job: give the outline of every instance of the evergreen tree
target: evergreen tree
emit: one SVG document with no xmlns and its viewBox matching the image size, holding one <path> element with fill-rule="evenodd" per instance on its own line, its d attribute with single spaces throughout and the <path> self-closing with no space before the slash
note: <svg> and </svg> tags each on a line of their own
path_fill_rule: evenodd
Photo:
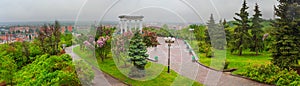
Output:
<svg viewBox="0 0 300 86">
<path fill-rule="evenodd" d="M 205 42 L 209 44 L 210 45 L 211 45 L 210 34 L 212 34 L 212 32 L 216 30 L 216 28 L 217 24 L 216 24 L 214 19 L 213 14 L 211 14 L 210 19 L 208 21 L 207 25 L 207 29 L 205 30 L 205 34 L 206 38 L 205 36 Z"/>
<path fill-rule="evenodd" d="M 257 2 L 254 10 L 255 14 L 253 16 L 251 29 L 252 39 L 255 42 L 251 42 L 253 43 L 251 46 L 251 50 L 256 52 L 256 55 L 258 55 L 258 52 L 263 50 L 264 49 L 263 44 L 263 39 L 262 41 L 263 34 L 263 30 L 260 28 L 264 27 L 261 25 L 262 19 L 263 18 L 259 18 L 263 15 L 259 12 L 261 12 L 258 5 Z"/>
<path fill-rule="evenodd" d="M 299 54 L 300 52 L 300 33 L 299 27 L 300 23 L 300 1 L 298 0 L 278 0 L 280 4 L 279 4 L 277 8 L 275 6 L 275 15 L 279 17 L 280 18 L 276 19 L 272 26 L 275 28 L 271 34 L 273 42 L 272 44 L 273 44 L 271 49 L 272 51 L 272 63 L 280 67 L 281 68 L 289 68 L 293 65 L 298 63 L 298 60 L 300 56 Z"/>
<path fill-rule="evenodd" d="M 249 43 L 248 43 L 250 39 L 250 34 L 248 33 L 249 27 L 250 29 L 249 22 L 250 22 L 248 18 L 249 14 L 246 10 L 248 9 L 247 5 L 246 0 L 244 0 L 243 6 L 242 7 L 240 11 L 240 13 L 235 13 L 236 15 L 240 17 L 240 19 L 239 19 L 235 17 L 234 18 L 237 22 L 233 24 L 238 26 L 234 30 L 234 32 L 232 42 L 231 42 L 233 46 L 232 45 L 232 50 L 231 52 L 238 50 L 239 51 L 239 55 L 243 55 L 242 54 L 243 49 L 247 48 Z"/>
<path fill-rule="evenodd" d="M 228 25 L 226 20 L 224 19 L 222 23 L 225 30 L 226 37 L 227 45 L 228 46 L 230 41 L 232 37 L 231 38 L 232 34 L 229 29 L 228 27 L 230 26 Z"/>
<path fill-rule="evenodd" d="M 224 30 L 224 26 L 222 22 L 222 20 L 220 20 L 216 27 L 214 31 L 213 30 L 211 36 L 212 38 L 211 39 L 212 43 L 211 43 L 214 48 L 216 49 L 223 50 L 226 44 L 226 35 Z"/>
<path fill-rule="evenodd" d="M 204 49 L 205 47 L 204 52 L 205 52 L 207 57 L 213 57 L 214 55 L 213 54 L 213 50 L 212 52 L 211 45 L 212 47 L 211 43 L 212 33 L 213 35 L 216 30 L 217 26 L 217 23 L 216 25 L 215 21 L 212 13 L 210 17 L 210 18 L 207 23 L 207 28 L 205 30 L 205 34 L 204 32 L 205 36 L 205 42 Z"/>
<path fill-rule="evenodd" d="M 147 50 L 146 44 L 143 41 L 143 39 L 140 33 L 138 32 L 140 31 L 136 31 L 133 37 L 131 38 L 130 42 L 129 51 L 129 55 L 128 53 L 130 61 L 132 62 L 134 66 L 131 71 L 129 75 L 129 76 L 134 77 L 141 77 L 145 76 L 144 70 L 146 63 L 147 65 L 147 61 L 146 58 L 150 55 L 146 54 Z"/>
</svg>

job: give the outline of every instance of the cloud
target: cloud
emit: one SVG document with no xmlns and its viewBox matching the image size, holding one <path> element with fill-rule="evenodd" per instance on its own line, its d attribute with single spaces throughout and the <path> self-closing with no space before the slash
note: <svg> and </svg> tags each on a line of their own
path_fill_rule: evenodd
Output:
<svg viewBox="0 0 300 86">
<path fill-rule="evenodd" d="M 78 20 L 82 20 L 97 21 L 102 19 L 106 21 L 118 21 L 118 16 L 122 14 L 126 14 L 131 13 L 134 15 L 142 15 L 146 16 L 145 21 L 176 21 L 183 22 L 182 20 L 189 22 L 206 22 L 210 15 L 214 13 L 216 21 L 223 19 L 232 20 L 235 15 L 233 14 L 240 11 L 243 0 L 88 0 L 80 12 L 78 11 L 86 0 L 23 0 L 0 0 L 0 22 L 25 21 L 39 21 L 68 20 L 72 21 L 75 20 L 78 14 Z M 251 16 L 253 13 L 253 8 L 256 2 L 259 4 L 264 18 L 268 19 L 273 17 L 273 5 L 278 4 L 277 0 L 247 0 L 249 8 L 248 10 Z M 186 1 L 188 3 L 182 3 Z M 110 6 L 112 6 L 110 10 Z M 199 13 L 198 15 L 195 13 Z"/>
</svg>

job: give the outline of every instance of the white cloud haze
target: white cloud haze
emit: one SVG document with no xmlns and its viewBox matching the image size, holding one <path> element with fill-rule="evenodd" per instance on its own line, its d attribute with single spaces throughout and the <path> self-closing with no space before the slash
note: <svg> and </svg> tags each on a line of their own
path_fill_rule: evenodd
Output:
<svg viewBox="0 0 300 86">
<path fill-rule="evenodd" d="M 162 22 L 166 21 L 179 22 L 206 22 L 210 15 L 212 13 L 217 21 L 224 18 L 228 20 L 232 20 L 235 15 L 233 14 L 239 11 L 244 0 L 0 0 L 0 22 L 5 22 L 28 21 L 51 21 L 55 20 L 70 21 L 74 21 L 79 13 L 78 20 L 91 21 L 96 21 L 101 19 L 107 9 L 111 6 L 113 6 L 107 13 L 103 18 L 103 20 L 108 21 L 118 21 L 118 16 L 122 14 L 143 15 L 145 16 L 145 21 L 158 21 Z M 253 9 L 256 3 L 258 3 L 263 14 L 263 18 L 268 19 L 273 18 L 274 11 L 273 6 L 279 3 L 275 0 L 247 0 L 249 8 L 250 16 L 254 15 L 253 14 Z M 82 6 L 83 6 L 80 13 L 79 11 Z M 195 13 L 199 13 L 200 17 Z M 113 5 L 111 4 L 116 3 Z M 86 2 L 86 4 L 83 3 Z"/>
</svg>

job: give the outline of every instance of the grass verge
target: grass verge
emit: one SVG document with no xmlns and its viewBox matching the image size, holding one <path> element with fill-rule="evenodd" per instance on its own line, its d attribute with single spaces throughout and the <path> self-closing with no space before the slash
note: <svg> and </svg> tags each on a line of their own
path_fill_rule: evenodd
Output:
<svg viewBox="0 0 300 86">
<path fill-rule="evenodd" d="M 256 56 L 255 53 L 256 52 L 250 52 L 249 50 L 245 50 L 243 51 L 243 55 L 240 56 L 235 54 L 231 54 L 230 51 L 230 50 L 219 51 L 215 51 L 215 57 L 211 58 L 205 56 L 205 53 L 200 53 L 196 51 L 199 51 L 194 49 L 197 53 L 199 58 L 199 61 L 203 64 L 212 68 L 219 70 L 221 69 L 220 66 L 221 64 L 222 66 L 222 62 L 226 60 L 226 61 L 230 62 L 228 66 L 229 69 L 232 68 L 238 69 L 232 73 L 235 74 L 239 74 L 244 72 L 248 65 L 249 66 L 259 65 L 266 64 L 270 64 L 270 60 L 271 58 L 270 56 L 271 54 L 267 52 L 260 53 L 260 54 Z M 195 46 L 196 48 L 198 43 L 195 41 L 194 40 L 192 44 L 191 41 L 188 41 L 191 46 L 195 48 Z M 223 57 L 226 56 L 226 58 Z"/>
<path fill-rule="evenodd" d="M 120 80 L 133 86 L 142 86 L 140 85 L 147 86 L 165 86 L 174 85 L 185 86 L 190 85 L 192 84 L 186 83 L 189 82 L 194 82 L 192 85 L 195 86 L 201 86 L 203 85 L 198 82 L 195 82 L 192 80 L 178 74 L 172 70 L 171 71 L 170 73 L 166 73 L 167 69 L 165 66 L 161 65 L 162 66 L 164 67 L 163 72 L 160 74 L 155 78 L 150 80 L 144 81 L 142 81 L 134 80 L 126 76 L 118 70 L 117 69 L 116 65 L 113 59 L 110 57 L 111 58 L 106 58 L 104 62 L 101 62 L 98 58 L 97 60 L 99 64 L 98 64 L 100 69 L 104 72 L 108 74 L 113 76 L 114 77 L 119 79 Z M 94 62 L 94 60 L 88 57 L 91 57 L 91 53 L 90 53 L 87 51 L 81 51 L 78 46 L 73 49 L 74 52 L 82 58 L 89 62 L 90 62 L 94 65 L 96 65 Z M 177 78 L 181 79 L 180 80 L 180 82 L 175 82 L 173 81 Z M 146 66 L 146 68 L 148 64 L 149 65 L 157 64 L 158 63 L 153 63 L 149 62 Z"/>
</svg>

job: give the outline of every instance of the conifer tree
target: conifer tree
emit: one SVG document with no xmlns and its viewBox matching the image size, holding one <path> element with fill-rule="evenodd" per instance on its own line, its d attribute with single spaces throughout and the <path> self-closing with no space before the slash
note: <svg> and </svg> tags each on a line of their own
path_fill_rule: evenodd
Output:
<svg viewBox="0 0 300 86">
<path fill-rule="evenodd" d="M 214 18 L 212 13 L 210 17 L 210 18 L 207 23 L 207 29 L 205 30 L 205 34 L 206 38 L 205 36 L 205 42 L 210 45 L 211 45 L 210 35 L 208 35 L 213 33 L 210 33 L 216 30 L 217 23 L 216 25 Z"/>
<path fill-rule="evenodd" d="M 298 63 L 298 60 L 300 56 L 299 54 L 300 52 L 300 41 L 300 37 L 299 33 L 300 33 L 299 27 L 300 23 L 300 1 L 298 0 L 278 0 L 280 4 L 276 7 L 275 8 L 275 15 L 279 17 L 279 18 L 276 19 L 272 26 L 275 28 L 271 34 L 273 42 L 272 44 L 273 44 L 271 49 L 272 53 L 272 63 L 284 69 L 285 68 L 289 69 L 289 68 Z"/>
<path fill-rule="evenodd" d="M 140 31 L 136 31 L 134 35 L 131 39 L 130 41 L 129 52 L 129 58 L 131 62 L 132 64 L 133 62 L 134 67 L 132 69 L 130 74 L 129 75 L 133 77 L 141 77 L 145 76 L 145 73 L 143 71 L 145 68 L 146 63 L 147 65 L 147 61 L 146 58 L 150 55 L 146 54 L 147 50 L 146 44 L 143 41 L 143 39 L 140 33 L 138 32 Z"/>
<path fill-rule="evenodd" d="M 250 22 L 248 17 L 249 15 L 250 14 L 246 11 L 249 7 L 247 5 L 246 0 L 244 0 L 244 2 L 242 8 L 240 9 L 240 13 L 235 13 L 239 18 L 234 17 L 234 18 L 237 22 L 233 24 L 237 25 L 237 28 L 234 29 L 234 32 L 232 42 L 231 42 L 233 46 L 232 45 L 232 50 L 231 52 L 238 50 L 239 51 L 239 55 L 243 55 L 242 54 L 243 49 L 245 49 L 249 46 L 250 34 L 248 33 L 249 27 L 250 29 L 249 22 Z"/>
<path fill-rule="evenodd" d="M 230 40 L 233 38 L 231 37 L 232 35 L 228 27 L 230 26 L 228 25 L 226 20 L 224 19 L 222 23 L 223 26 L 225 31 L 226 37 L 227 46 L 229 46 Z"/>
<path fill-rule="evenodd" d="M 263 50 L 264 49 L 263 44 L 263 39 L 262 41 L 263 33 L 262 27 L 264 27 L 261 24 L 262 20 L 261 15 L 262 17 L 261 10 L 260 12 L 259 7 L 257 3 L 256 4 L 254 11 L 255 13 L 253 16 L 252 23 L 253 23 L 251 27 L 252 41 L 253 41 L 251 47 L 250 47 L 252 51 L 255 51 L 257 56 L 258 54 L 258 52 Z"/>
</svg>

